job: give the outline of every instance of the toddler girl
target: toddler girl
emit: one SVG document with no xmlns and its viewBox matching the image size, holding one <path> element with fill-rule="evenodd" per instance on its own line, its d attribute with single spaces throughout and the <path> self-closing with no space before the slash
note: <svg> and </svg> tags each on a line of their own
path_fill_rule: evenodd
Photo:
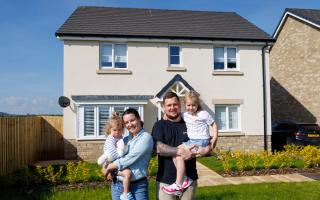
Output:
<svg viewBox="0 0 320 200">
<path fill-rule="evenodd" d="M 114 112 L 111 117 L 107 124 L 106 131 L 107 138 L 106 139 L 104 146 L 104 151 L 102 155 L 98 158 L 97 163 L 105 168 L 107 168 L 108 164 L 117 159 L 123 156 L 128 152 L 127 146 L 122 139 L 123 128 L 124 128 L 122 119 L 119 115 L 118 113 Z M 117 175 L 122 176 L 123 176 L 123 186 L 124 190 L 122 195 L 121 193 L 120 199 L 122 200 L 126 199 L 125 197 L 129 196 L 133 196 L 130 194 L 130 190 L 131 170 L 129 169 L 125 169 L 117 172 Z"/>
</svg>

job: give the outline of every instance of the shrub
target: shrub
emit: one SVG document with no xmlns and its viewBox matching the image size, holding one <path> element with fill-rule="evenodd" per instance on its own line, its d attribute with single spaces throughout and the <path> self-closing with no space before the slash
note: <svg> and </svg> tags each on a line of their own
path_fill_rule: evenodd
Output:
<svg viewBox="0 0 320 200">
<path fill-rule="evenodd" d="M 69 162 L 66 164 L 67 172 L 66 178 L 69 183 L 75 183 L 76 181 L 77 173 L 76 175 L 75 164 L 74 162 Z"/>
<path fill-rule="evenodd" d="M 77 163 L 77 167 L 79 178 L 79 180 L 84 182 L 88 182 L 88 181 L 90 177 L 88 165 L 87 163 L 82 161 L 78 161 Z"/>
<path fill-rule="evenodd" d="M 307 168 L 314 166 L 315 166 L 319 165 L 319 161 L 320 153 L 319 147 L 308 145 L 303 148 L 300 153 L 302 157 L 304 163 L 304 167 Z"/>
<path fill-rule="evenodd" d="M 96 169 L 95 172 L 95 178 L 96 176 L 95 180 L 97 181 L 101 181 L 105 180 L 105 178 L 101 171 L 101 169 Z"/>
<path fill-rule="evenodd" d="M 239 151 L 235 151 L 234 155 L 235 155 L 236 162 L 236 166 L 238 170 L 242 172 L 243 171 L 245 170 L 246 164 L 246 153 Z"/>
<path fill-rule="evenodd" d="M 267 151 L 263 151 L 261 154 L 262 160 L 263 158 L 264 168 L 266 169 L 270 169 L 272 165 L 272 155 L 271 153 Z"/>
<path fill-rule="evenodd" d="M 220 157 L 221 155 L 221 161 L 223 166 L 224 172 L 229 173 L 231 170 L 231 164 L 230 162 L 232 157 L 231 155 L 231 151 L 222 151 Z"/>
<path fill-rule="evenodd" d="M 285 145 L 284 147 L 284 151 L 287 152 L 288 155 L 294 158 L 299 158 L 301 149 L 301 147 L 296 145 Z"/>
<path fill-rule="evenodd" d="M 249 163 L 251 167 L 255 170 L 257 169 L 258 162 L 259 158 L 259 156 L 256 152 L 252 152 L 254 153 L 249 154 Z"/>
<path fill-rule="evenodd" d="M 279 168 L 282 169 L 288 166 L 287 158 L 288 160 L 288 158 L 285 152 L 275 152 L 272 158 L 271 162 L 271 166 L 275 168 Z"/>
<path fill-rule="evenodd" d="M 85 182 L 89 181 L 90 177 L 90 171 L 87 163 L 82 161 L 78 161 L 77 163 L 72 162 L 68 162 L 66 166 L 67 168 L 67 173 L 66 178 L 69 183 L 84 182 Z M 98 174 L 98 176 L 102 176 L 102 174 Z"/>
<path fill-rule="evenodd" d="M 60 166 L 58 172 L 55 172 L 54 167 L 51 165 L 46 166 L 48 167 L 44 167 L 38 166 L 37 165 L 36 170 L 40 176 L 42 180 L 51 184 L 55 185 L 60 182 L 61 175 L 63 174 L 63 166 Z"/>
<path fill-rule="evenodd" d="M 284 147 L 284 151 L 281 152 L 285 155 L 285 159 L 284 162 L 286 162 L 286 167 L 292 167 L 293 165 L 294 160 L 299 159 L 299 157 L 301 149 L 299 146 L 293 145 L 285 145 Z"/>
<path fill-rule="evenodd" d="M 149 164 L 148 171 L 148 175 L 151 176 L 156 175 L 157 171 L 158 161 L 157 156 L 153 156 L 150 161 Z"/>
</svg>

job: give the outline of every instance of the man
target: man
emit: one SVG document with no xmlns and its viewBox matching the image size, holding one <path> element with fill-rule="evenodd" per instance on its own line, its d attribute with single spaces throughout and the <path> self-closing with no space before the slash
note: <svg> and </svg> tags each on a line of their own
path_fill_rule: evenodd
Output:
<svg viewBox="0 0 320 200">
<path fill-rule="evenodd" d="M 167 194 L 161 190 L 162 187 L 174 183 L 176 179 L 176 168 L 171 157 L 176 156 L 181 156 L 185 160 L 186 172 L 186 176 L 193 180 L 192 184 L 182 193 L 181 200 L 189 200 L 194 199 L 195 192 L 197 187 L 197 181 L 198 177 L 196 167 L 196 161 L 195 154 L 191 151 L 193 147 L 185 148 L 187 147 L 176 148 L 181 144 L 189 139 L 187 135 L 187 129 L 185 123 L 181 117 L 181 107 L 179 98 L 174 92 L 169 92 L 164 95 L 163 100 L 163 108 L 165 116 L 165 119 L 162 119 L 155 123 L 152 131 L 152 135 L 155 142 L 156 151 L 158 155 L 158 164 L 157 183 L 156 187 L 157 191 L 157 200 L 171 200 L 177 199 L 177 196 Z M 210 151 L 210 147 L 209 147 L 206 153 Z"/>
</svg>

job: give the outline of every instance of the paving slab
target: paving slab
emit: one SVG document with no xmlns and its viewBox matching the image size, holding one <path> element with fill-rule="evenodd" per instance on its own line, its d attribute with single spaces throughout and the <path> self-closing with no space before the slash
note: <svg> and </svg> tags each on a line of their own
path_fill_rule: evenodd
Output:
<svg viewBox="0 0 320 200">
<path fill-rule="evenodd" d="M 261 182 L 259 183 L 268 183 L 279 182 L 279 179 L 273 178 L 275 177 L 267 176 L 253 176 Z"/>
<path fill-rule="evenodd" d="M 315 179 L 305 176 L 302 175 L 298 173 L 293 173 L 295 174 L 286 174 L 281 176 L 284 177 L 294 182 L 298 182 L 311 181 L 315 181 Z"/>
<path fill-rule="evenodd" d="M 261 180 L 256 178 L 257 177 L 248 176 L 244 176 L 242 177 L 234 177 L 226 178 L 227 180 L 233 184 L 237 185 L 242 184 L 246 184 L 261 183 Z"/>
</svg>

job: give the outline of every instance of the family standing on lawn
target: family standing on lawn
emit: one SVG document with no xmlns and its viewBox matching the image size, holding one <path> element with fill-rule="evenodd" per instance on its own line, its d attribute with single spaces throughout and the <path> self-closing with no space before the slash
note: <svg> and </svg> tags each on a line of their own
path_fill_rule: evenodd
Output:
<svg viewBox="0 0 320 200">
<path fill-rule="evenodd" d="M 103 165 L 102 172 L 109 179 L 114 179 L 111 188 L 113 200 L 122 200 L 126 199 L 143 200 L 148 199 L 148 185 L 147 176 L 148 166 L 153 150 L 158 154 L 158 169 L 156 181 L 157 199 L 161 200 L 180 199 L 194 199 L 197 186 L 197 181 L 198 177 L 196 167 L 196 157 L 206 155 L 216 146 L 217 140 L 217 127 L 215 122 L 208 112 L 201 109 L 199 96 L 195 91 L 190 91 L 185 95 L 184 102 L 187 111 L 181 115 L 181 106 L 179 98 L 174 92 L 167 92 L 163 98 L 163 108 L 164 114 L 163 118 L 155 123 L 151 134 L 147 132 L 143 129 L 143 123 L 136 109 L 129 108 L 123 113 L 121 122 L 118 114 L 114 113 L 107 124 L 109 124 L 106 131 L 108 135 L 105 143 L 103 155 L 98 160 L 98 164 Z M 123 123 L 129 134 L 122 136 Z M 212 126 L 212 134 L 210 134 L 209 127 Z"/>
</svg>

